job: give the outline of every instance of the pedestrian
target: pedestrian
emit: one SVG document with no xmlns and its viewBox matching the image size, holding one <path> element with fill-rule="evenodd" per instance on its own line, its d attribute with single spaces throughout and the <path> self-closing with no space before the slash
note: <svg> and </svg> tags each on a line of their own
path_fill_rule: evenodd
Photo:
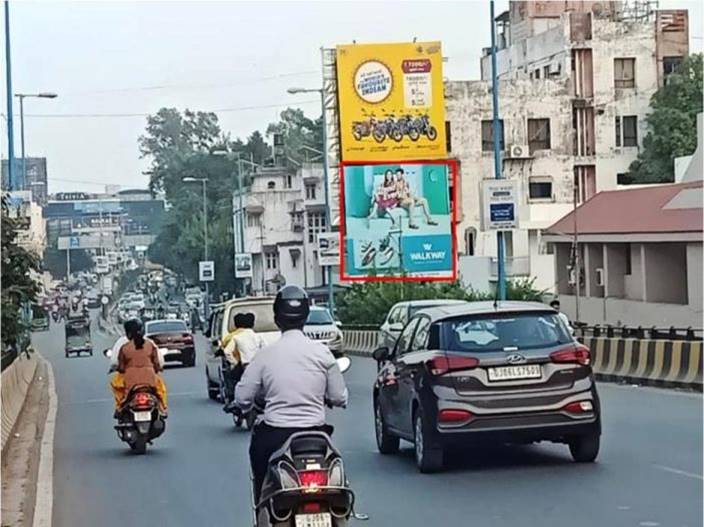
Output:
<svg viewBox="0 0 704 527">
<path fill-rule="evenodd" d="M 571 334 L 574 334 L 574 329 L 567 315 L 560 310 L 560 301 L 557 299 L 553 299 L 549 305 L 553 308 L 569 330 Z"/>
</svg>

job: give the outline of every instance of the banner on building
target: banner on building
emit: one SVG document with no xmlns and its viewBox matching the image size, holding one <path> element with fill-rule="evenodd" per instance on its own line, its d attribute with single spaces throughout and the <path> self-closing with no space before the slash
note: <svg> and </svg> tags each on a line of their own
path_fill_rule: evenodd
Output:
<svg viewBox="0 0 704 527">
<path fill-rule="evenodd" d="M 518 181 L 509 179 L 488 179 L 482 181 L 481 185 L 482 199 L 482 230 L 509 230 L 518 228 L 519 220 L 519 202 Z"/>
<path fill-rule="evenodd" d="M 339 232 L 326 232 L 318 234 L 318 257 L 319 265 L 324 266 L 332 266 L 339 265 L 340 251 L 339 236 L 340 238 Z"/>
<path fill-rule="evenodd" d="M 455 240 L 451 190 L 457 187 L 449 181 L 456 173 L 453 161 L 361 164 L 343 164 L 342 173 L 343 200 L 342 249 L 343 254 L 341 276 L 342 280 L 388 281 L 454 280 L 456 276 Z"/>
<path fill-rule="evenodd" d="M 253 272 L 252 257 L 251 253 L 235 253 L 235 274 L 236 278 L 253 278 Z"/>
<path fill-rule="evenodd" d="M 388 161 L 438 159 L 446 158 L 445 122 L 441 42 L 342 45 L 337 47 L 337 78 L 341 148 L 341 159 L 346 162 Z"/>
</svg>

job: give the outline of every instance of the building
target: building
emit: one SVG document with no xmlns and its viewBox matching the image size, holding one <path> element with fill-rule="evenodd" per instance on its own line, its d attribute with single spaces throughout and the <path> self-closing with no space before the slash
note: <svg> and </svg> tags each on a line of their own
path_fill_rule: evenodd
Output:
<svg viewBox="0 0 704 527">
<path fill-rule="evenodd" d="M 688 52 L 688 20 L 687 11 L 656 11 L 650 2 L 629 3 L 576 1 L 554 2 L 539 1 L 510 2 L 510 10 L 496 17 L 499 30 L 497 57 L 504 176 L 519 180 L 522 198 L 520 228 L 506 234 L 507 269 L 509 278 L 533 276 L 539 289 L 555 290 L 556 280 L 551 256 L 539 233 L 577 205 L 603 190 L 615 189 L 642 145 L 650 99 Z M 479 187 L 482 179 L 493 178 L 493 151 L 490 48 L 484 50 L 481 81 L 446 83 L 446 103 L 451 155 L 461 162 L 460 204 L 462 212 L 460 226 L 460 252 L 488 260 L 496 256 L 496 237 L 481 231 L 479 219 Z"/>
<path fill-rule="evenodd" d="M 44 210 L 48 242 L 55 246 L 59 239 L 73 237 L 77 248 L 94 250 L 148 246 L 155 238 L 160 227 L 164 210 L 164 200 L 154 198 L 147 190 L 126 190 L 113 194 L 90 194 L 82 192 L 65 192 L 51 196 Z"/>
<path fill-rule="evenodd" d="M 22 247 L 40 257 L 41 257 L 46 246 L 46 239 L 45 222 L 42 215 L 42 207 L 32 200 L 32 193 L 29 191 L 13 191 L 7 193 L 8 213 L 9 217 L 17 220 L 17 244 Z"/>
<path fill-rule="evenodd" d="M 16 157 L 15 161 L 17 188 L 12 190 L 32 191 L 32 201 L 42 206 L 46 204 L 48 197 L 47 166 L 47 162 L 46 158 L 41 157 L 28 157 L 24 159 Z M 9 188 L 8 160 L 2 160 L 2 188 L 5 189 Z M 26 172 L 26 180 L 23 174 Z"/>
<path fill-rule="evenodd" d="M 679 328 L 702 327 L 702 253 L 703 223 L 701 167 L 699 181 L 632 189 L 601 192 L 546 230 L 542 237 L 555 246 L 555 270 L 557 278 L 557 290 L 562 308 L 571 319 L 589 323 L 665 328 L 672 326 Z M 572 256 L 574 244 L 575 218 L 578 235 L 578 249 L 579 273 L 575 273 Z M 577 276 L 579 276 L 579 316 L 577 312 Z"/>
<path fill-rule="evenodd" d="M 240 245 L 239 227 L 240 209 L 237 194 L 234 199 L 235 246 L 238 252 L 251 253 L 253 262 L 252 293 L 271 293 L 284 283 L 301 285 L 312 291 L 326 284 L 326 274 L 318 263 L 317 234 L 327 231 L 322 165 L 314 163 L 305 163 L 296 170 L 285 167 L 263 167 L 250 175 L 250 187 L 242 197 L 244 213 L 244 246 Z"/>
</svg>

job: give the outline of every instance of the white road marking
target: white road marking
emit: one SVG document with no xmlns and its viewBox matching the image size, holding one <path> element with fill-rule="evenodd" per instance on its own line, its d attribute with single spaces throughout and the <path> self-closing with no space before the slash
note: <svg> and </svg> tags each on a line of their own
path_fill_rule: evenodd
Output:
<svg viewBox="0 0 704 527">
<path fill-rule="evenodd" d="M 697 474 L 681 470 L 665 466 L 656 464 L 654 464 L 653 467 L 672 473 L 691 478 L 702 480 L 704 479 L 702 475 Z"/>
<path fill-rule="evenodd" d="M 49 406 L 40 447 L 40 456 L 35 504 L 33 520 L 33 527 L 50 527 L 52 523 L 53 505 L 53 466 L 54 442 L 57 408 L 57 395 L 52 365 L 44 359 L 48 369 Z"/>
</svg>

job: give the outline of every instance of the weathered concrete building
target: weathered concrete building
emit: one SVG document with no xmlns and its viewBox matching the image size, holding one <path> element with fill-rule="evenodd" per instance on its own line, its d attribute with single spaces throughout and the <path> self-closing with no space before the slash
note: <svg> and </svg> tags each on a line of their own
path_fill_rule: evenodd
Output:
<svg viewBox="0 0 704 527">
<path fill-rule="evenodd" d="M 497 71 L 499 76 L 499 112 L 503 125 L 502 143 L 504 177 L 518 179 L 522 190 L 521 227 L 505 236 L 508 277 L 534 276 L 538 287 L 554 291 L 556 287 L 553 260 L 540 236 L 540 230 L 555 222 L 573 207 L 603 190 L 616 189 L 642 145 L 650 99 L 688 52 L 688 20 L 687 11 L 655 11 L 650 2 L 579 2 L 511 1 L 509 10 L 498 17 Z M 490 48 L 484 51 L 481 81 L 449 82 L 446 86 L 446 102 L 451 154 L 461 162 L 461 253 L 492 258 L 497 253 L 494 233 L 482 233 L 479 224 L 479 186 L 482 179 L 493 177 L 490 80 L 491 76 Z"/>
</svg>

